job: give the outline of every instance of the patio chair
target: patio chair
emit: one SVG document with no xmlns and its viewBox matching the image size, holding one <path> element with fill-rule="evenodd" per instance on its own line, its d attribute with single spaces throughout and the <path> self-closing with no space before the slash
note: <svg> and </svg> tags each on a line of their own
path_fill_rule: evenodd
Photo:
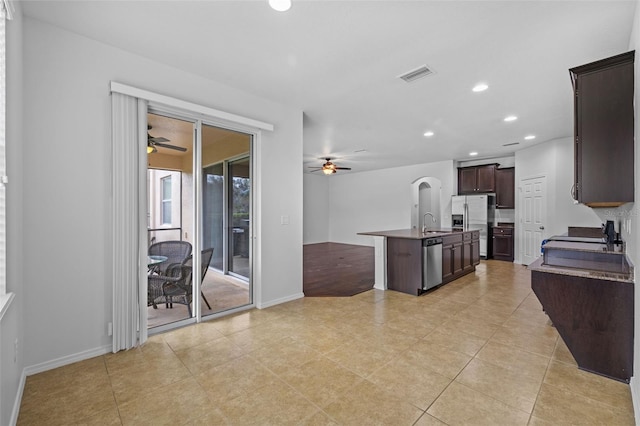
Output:
<svg viewBox="0 0 640 426">
<path fill-rule="evenodd" d="M 184 280 L 173 282 L 167 282 L 163 287 L 163 294 L 170 308 L 173 302 L 187 305 L 191 317 L 192 289 L 192 280 L 193 258 L 194 257 L 190 256 L 184 260 L 180 266 L 182 269 L 182 274 Z M 210 248 L 201 251 L 201 283 L 203 282 L 211 260 L 214 248 Z M 210 310 L 211 307 L 201 289 L 201 295 Z M 173 265 L 170 269 L 175 270 L 178 265 Z"/>
<path fill-rule="evenodd" d="M 183 268 L 181 264 L 176 264 L 174 263 L 165 270 L 165 274 L 152 273 L 148 275 L 148 289 L 147 306 L 151 306 L 155 309 L 157 309 L 157 303 L 165 303 L 167 308 L 169 307 L 169 302 L 165 293 L 165 287 L 170 285 L 178 287 L 183 287 L 188 277 L 190 282 L 190 272 L 187 268 Z"/>
<path fill-rule="evenodd" d="M 171 240 L 169 241 L 164 241 L 155 243 L 150 246 L 148 252 L 149 255 L 158 255 L 167 257 L 166 261 L 153 267 L 151 272 L 162 275 L 166 275 L 166 272 L 169 267 L 174 264 L 180 264 L 191 255 L 192 249 L 192 245 L 186 241 Z"/>
</svg>

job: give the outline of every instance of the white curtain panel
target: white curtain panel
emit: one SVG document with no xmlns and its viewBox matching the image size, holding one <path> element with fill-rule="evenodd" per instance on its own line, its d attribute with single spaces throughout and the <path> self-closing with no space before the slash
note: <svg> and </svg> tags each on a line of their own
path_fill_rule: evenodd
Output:
<svg viewBox="0 0 640 426">
<path fill-rule="evenodd" d="M 147 298 L 146 265 L 147 248 L 146 221 L 146 155 L 147 101 L 113 91 L 111 95 L 112 109 L 112 200 L 113 272 L 113 352 L 132 348 L 147 341 L 147 313 L 146 302 Z"/>
</svg>

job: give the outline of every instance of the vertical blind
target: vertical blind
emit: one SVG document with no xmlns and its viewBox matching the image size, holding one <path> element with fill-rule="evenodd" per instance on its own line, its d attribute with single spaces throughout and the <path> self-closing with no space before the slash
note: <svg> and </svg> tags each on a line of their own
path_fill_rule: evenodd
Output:
<svg viewBox="0 0 640 426">
<path fill-rule="evenodd" d="M 6 128 L 5 124 L 6 118 L 6 45 L 5 41 L 6 35 L 5 31 L 6 6 L 4 2 L 0 8 L 0 295 L 6 294 L 6 190 L 5 186 L 6 180 L 6 159 L 5 155 L 6 139 Z"/>
<path fill-rule="evenodd" d="M 146 118 L 147 106 L 145 101 L 121 93 L 111 92 L 112 110 L 112 207 L 113 259 L 113 352 L 134 347 L 145 342 L 147 335 L 146 296 L 146 252 L 142 252 L 141 247 L 146 248 L 146 243 L 142 244 L 142 239 L 146 237 L 145 207 L 146 193 L 145 179 L 146 165 L 145 145 L 138 141 L 146 141 Z"/>
</svg>

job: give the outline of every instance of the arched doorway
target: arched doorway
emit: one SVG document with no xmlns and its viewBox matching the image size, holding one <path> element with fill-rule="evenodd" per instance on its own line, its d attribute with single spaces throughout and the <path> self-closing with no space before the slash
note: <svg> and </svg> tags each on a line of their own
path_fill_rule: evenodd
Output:
<svg viewBox="0 0 640 426">
<path fill-rule="evenodd" d="M 426 215 L 427 227 L 432 228 L 442 228 L 441 195 L 441 182 L 438 178 L 432 177 L 423 177 L 412 182 L 412 211 L 411 224 L 413 229 L 421 229 Z M 432 217 L 426 214 L 430 213 Z M 435 219 L 435 222 L 431 219 Z"/>
</svg>

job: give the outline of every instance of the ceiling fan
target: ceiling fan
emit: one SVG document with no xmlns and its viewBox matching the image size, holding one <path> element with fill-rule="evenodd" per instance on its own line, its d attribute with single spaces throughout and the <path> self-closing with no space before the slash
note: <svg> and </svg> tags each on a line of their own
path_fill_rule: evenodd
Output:
<svg viewBox="0 0 640 426">
<path fill-rule="evenodd" d="M 174 145 L 167 144 L 163 142 L 169 142 L 170 140 L 163 137 L 152 137 L 148 132 L 147 154 L 157 152 L 157 147 L 167 148 L 183 152 L 185 152 L 188 150 L 186 148 Z M 152 129 L 152 125 L 148 125 L 148 130 Z"/>
<path fill-rule="evenodd" d="M 312 172 L 318 171 L 321 170 L 324 174 L 329 175 L 337 172 L 337 170 L 351 170 L 351 168 L 343 167 L 338 167 L 333 163 L 330 160 L 332 159 L 329 157 L 325 157 L 327 158 L 323 158 L 327 161 L 320 167 L 311 166 L 309 167 L 316 169 L 311 171 Z"/>
</svg>

